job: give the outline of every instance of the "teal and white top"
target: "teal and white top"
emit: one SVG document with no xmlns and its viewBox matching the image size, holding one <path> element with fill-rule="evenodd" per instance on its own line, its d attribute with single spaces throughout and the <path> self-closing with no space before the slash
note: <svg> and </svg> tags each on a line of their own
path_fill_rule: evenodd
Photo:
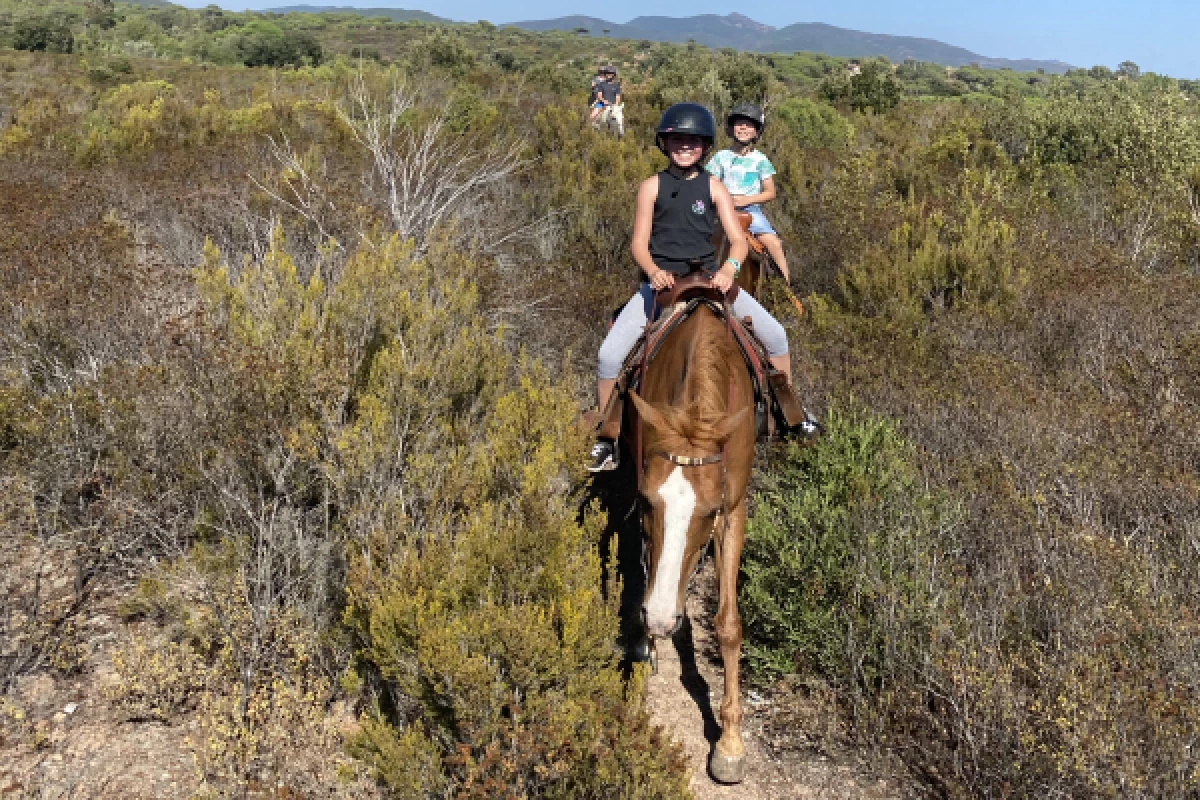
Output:
<svg viewBox="0 0 1200 800">
<path fill-rule="evenodd" d="M 745 155 L 739 155 L 726 148 L 716 153 L 705 167 L 709 173 L 721 180 L 732 196 L 741 196 L 761 194 L 763 181 L 777 172 L 768 158 L 756 149 Z"/>
</svg>

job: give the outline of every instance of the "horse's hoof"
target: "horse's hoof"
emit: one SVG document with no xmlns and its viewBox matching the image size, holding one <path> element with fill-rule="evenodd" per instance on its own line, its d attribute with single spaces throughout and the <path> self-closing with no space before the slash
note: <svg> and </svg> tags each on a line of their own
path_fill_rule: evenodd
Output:
<svg viewBox="0 0 1200 800">
<path fill-rule="evenodd" d="M 738 784 L 744 780 L 745 772 L 745 756 L 732 757 L 721 754 L 718 750 L 714 749 L 709 759 L 709 771 L 712 778 L 717 782 L 723 784 Z"/>
</svg>

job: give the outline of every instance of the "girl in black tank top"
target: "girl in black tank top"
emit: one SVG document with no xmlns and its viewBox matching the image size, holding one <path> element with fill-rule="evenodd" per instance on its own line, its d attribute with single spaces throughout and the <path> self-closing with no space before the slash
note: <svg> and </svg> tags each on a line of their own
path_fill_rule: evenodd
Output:
<svg viewBox="0 0 1200 800">
<path fill-rule="evenodd" d="M 715 271 L 715 248 L 711 241 L 716 221 L 716 213 L 713 205 L 709 175 L 702 170 L 689 179 L 670 169 L 658 173 L 658 190 L 653 213 L 653 225 L 649 241 L 649 251 L 656 265 L 665 271 L 680 275 L 686 274 L 695 266 L 701 266 L 710 272 Z"/>
</svg>

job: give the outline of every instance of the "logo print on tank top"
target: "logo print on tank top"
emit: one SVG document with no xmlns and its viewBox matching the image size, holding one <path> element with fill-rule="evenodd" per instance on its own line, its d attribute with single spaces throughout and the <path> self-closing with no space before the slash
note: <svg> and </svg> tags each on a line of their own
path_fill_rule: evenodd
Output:
<svg viewBox="0 0 1200 800">
<path fill-rule="evenodd" d="M 692 205 L 691 209 L 695 214 L 699 215 L 705 213 L 705 202 L 701 199 L 697 199 Z"/>
</svg>

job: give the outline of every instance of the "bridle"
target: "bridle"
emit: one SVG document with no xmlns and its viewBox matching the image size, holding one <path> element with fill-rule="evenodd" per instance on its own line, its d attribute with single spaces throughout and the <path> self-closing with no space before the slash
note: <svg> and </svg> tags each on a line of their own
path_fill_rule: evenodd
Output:
<svg viewBox="0 0 1200 800">
<path fill-rule="evenodd" d="M 701 466 L 724 462 L 724 454 L 723 452 L 701 457 L 691 457 L 678 455 L 664 451 L 654 451 L 648 455 L 661 457 L 676 465 L 688 467 L 693 466 Z"/>
<path fill-rule="evenodd" d="M 705 546 L 716 537 L 718 521 L 722 523 L 722 534 L 727 532 L 729 524 L 727 500 L 727 471 L 725 455 L 723 451 L 700 457 L 684 456 L 676 454 L 663 450 L 655 450 L 647 454 L 647 457 L 660 457 L 680 467 L 694 467 L 720 464 L 722 473 L 721 478 L 721 507 L 719 513 L 714 516 L 708 539 Z M 648 581 L 648 565 L 646 561 L 646 538 L 643 536 L 641 558 L 644 576 Z M 695 572 L 689 579 L 699 572 L 701 564 L 697 563 Z M 644 472 L 645 464 L 641 467 Z"/>
<path fill-rule="evenodd" d="M 651 457 L 661 457 L 673 464 L 683 467 L 694 467 L 721 464 L 721 511 L 713 520 L 713 526 L 710 532 L 710 542 L 716 532 L 717 518 L 724 519 L 726 528 L 728 526 L 727 491 L 727 471 L 724 451 L 698 457 L 682 456 L 662 450 L 655 450 L 647 455 Z"/>
</svg>

